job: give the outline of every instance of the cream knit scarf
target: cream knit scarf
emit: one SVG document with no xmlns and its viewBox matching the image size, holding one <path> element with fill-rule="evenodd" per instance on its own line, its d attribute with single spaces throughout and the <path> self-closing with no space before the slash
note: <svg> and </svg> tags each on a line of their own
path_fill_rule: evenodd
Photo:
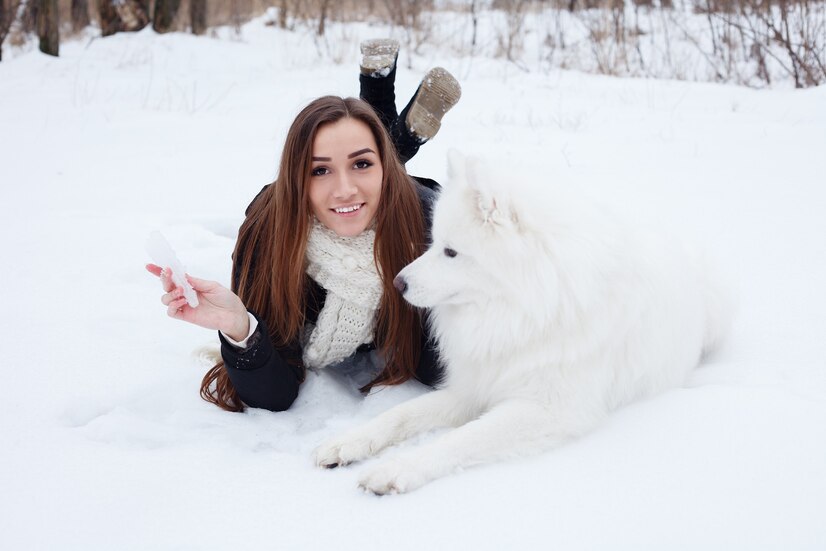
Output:
<svg viewBox="0 0 826 551">
<path fill-rule="evenodd" d="M 305 366 L 312 368 L 321 368 L 338 362 L 352 355 L 362 343 L 372 342 L 375 323 L 375 314 L 381 298 L 382 284 L 374 262 L 374 248 L 375 230 L 367 229 L 355 238 L 341 237 L 315 219 L 310 232 L 306 253 L 307 263 L 306 273 L 327 291 L 325 302 L 314 327 L 310 326 L 305 334 L 303 357 Z"/>
</svg>

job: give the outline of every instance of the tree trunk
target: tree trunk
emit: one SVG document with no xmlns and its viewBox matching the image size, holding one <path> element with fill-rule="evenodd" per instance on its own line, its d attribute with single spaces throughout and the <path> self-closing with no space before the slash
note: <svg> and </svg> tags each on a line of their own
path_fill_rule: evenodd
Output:
<svg viewBox="0 0 826 551">
<path fill-rule="evenodd" d="M 197 35 L 201 35 L 205 33 L 207 29 L 207 9 L 206 0 L 190 0 L 190 17 L 192 33 Z"/>
<path fill-rule="evenodd" d="M 317 36 L 323 36 L 325 32 L 325 26 L 328 13 L 329 9 L 330 0 L 322 0 L 320 4 L 320 12 L 319 21 L 317 29 Z"/>
<path fill-rule="evenodd" d="M 149 0 L 97 0 L 97 6 L 99 14 L 102 36 L 108 36 L 121 31 L 139 31 L 149 23 Z"/>
<path fill-rule="evenodd" d="M 21 20 L 24 16 L 28 6 L 26 0 L 12 0 L 9 2 L 0 1 L 0 60 L 2 60 L 2 45 L 7 37 L 11 32 L 12 28 L 18 20 Z"/>
<path fill-rule="evenodd" d="M 121 30 L 121 21 L 116 9 L 110 0 L 97 0 L 97 6 L 99 14 L 102 37 L 109 36 L 114 34 Z"/>
<path fill-rule="evenodd" d="M 5 8 L 5 3 L 1 0 L 0 1 L 0 61 L 2 61 L 2 45 L 8 30 L 7 21 L 7 16 Z M 9 10 L 10 12 L 13 10 Z"/>
<path fill-rule="evenodd" d="M 279 9 L 279 27 L 283 29 L 287 29 L 288 11 L 288 4 L 287 0 L 280 0 Z"/>
<path fill-rule="evenodd" d="M 477 0 L 472 0 L 470 8 L 472 20 L 472 29 L 471 52 L 471 56 L 475 52 L 475 48 L 477 44 L 478 17 L 478 11 Z"/>
<path fill-rule="evenodd" d="M 57 0 L 39 0 L 39 8 L 37 25 L 39 38 L 39 47 L 40 51 L 49 55 L 55 56 L 59 56 L 58 5 Z"/>
<path fill-rule="evenodd" d="M 121 0 L 113 2 L 121 20 L 121 30 L 130 32 L 142 30 L 149 22 L 149 0 Z"/>
<path fill-rule="evenodd" d="M 73 31 L 77 32 L 85 28 L 90 24 L 90 20 L 88 10 L 88 0 L 72 0 L 71 5 L 71 13 L 72 27 Z"/>
<path fill-rule="evenodd" d="M 37 25 L 40 2 L 39 0 L 30 0 L 24 7 L 23 12 L 21 15 L 21 27 L 24 33 L 33 33 L 37 31 Z"/>
<path fill-rule="evenodd" d="M 153 29 L 159 33 L 166 33 L 172 31 L 175 18 L 180 4 L 180 0 L 156 0 L 153 19 Z"/>
</svg>

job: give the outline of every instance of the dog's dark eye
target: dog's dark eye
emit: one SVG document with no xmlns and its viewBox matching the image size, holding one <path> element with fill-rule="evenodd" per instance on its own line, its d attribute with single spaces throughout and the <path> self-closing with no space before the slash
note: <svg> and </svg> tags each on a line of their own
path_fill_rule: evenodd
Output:
<svg viewBox="0 0 826 551">
<path fill-rule="evenodd" d="M 444 250 L 444 254 L 448 257 L 452 258 L 457 256 L 458 252 L 453 249 L 449 248 L 445 248 Z"/>
</svg>

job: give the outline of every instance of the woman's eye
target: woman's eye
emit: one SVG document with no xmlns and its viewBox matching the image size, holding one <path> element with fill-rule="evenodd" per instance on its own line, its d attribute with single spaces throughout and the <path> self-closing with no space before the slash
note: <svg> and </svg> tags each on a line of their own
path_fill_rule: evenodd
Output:
<svg viewBox="0 0 826 551">
<path fill-rule="evenodd" d="M 365 169 L 370 167 L 374 164 L 372 162 L 365 160 L 359 160 L 354 163 L 355 168 L 360 169 Z"/>
<path fill-rule="evenodd" d="M 321 176 L 326 174 L 330 171 L 325 167 L 316 167 L 311 171 L 311 175 L 314 176 Z"/>
<path fill-rule="evenodd" d="M 444 250 L 444 254 L 448 257 L 452 258 L 457 256 L 458 252 L 453 249 L 449 248 L 445 248 Z"/>
</svg>

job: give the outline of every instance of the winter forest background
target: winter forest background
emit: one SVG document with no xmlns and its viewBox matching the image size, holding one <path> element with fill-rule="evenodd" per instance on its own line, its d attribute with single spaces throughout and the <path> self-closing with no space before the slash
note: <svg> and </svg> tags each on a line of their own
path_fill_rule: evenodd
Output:
<svg viewBox="0 0 826 551">
<path fill-rule="evenodd" d="M 267 11 L 270 24 L 295 32 L 312 32 L 320 55 L 336 60 L 341 58 L 340 39 L 328 29 L 330 22 L 357 21 L 388 25 L 397 29 L 408 51 L 419 53 L 423 47 L 443 46 L 463 56 L 482 55 L 505 59 L 523 70 L 547 72 L 557 68 L 582 70 L 600 74 L 727 82 L 757 87 L 789 82 L 798 87 L 816 86 L 826 80 L 826 0 L 475 0 L 453 1 L 421 0 L 222 0 L 1 0 L 0 7 L 0 46 L 8 36 L 9 47 L 24 46 L 31 35 L 38 34 L 40 51 L 59 56 L 59 36 L 75 37 L 95 23 L 104 37 L 118 32 L 138 31 L 150 24 L 155 32 L 189 32 L 206 35 L 221 26 L 232 26 L 238 34 L 242 24 Z"/>
<path fill-rule="evenodd" d="M 0 234 L 3 355 L 0 365 L 0 549 L 64 550 L 231 549 L 627 549 L 826 550 L 826 114 L 824 0 L 525 1 L 280 0 L 74 1 L 0 0 Z M 290 411 L 227 413 L 201 400 L 197 389 L 208 367 L 199 350 L 218 341 L 215 334 L 167 318 L 158 282 L 144 270 L 146 237 L 162 230 L 191 274 L 228 284 L 232 251 L 245 208 L 261 187 L 274 179 L 287 127 L 302 107 L 321 94 L 358 95 L 359 41 L 388 35 L 401 41 L 396 104 L 403 107 L 428 69 L 440 65 L 457 77 L 464 93 L 436 136 L 407 166 L 410 173 L 446 182 L 446 154 L 451 147 L 494 163 L 518 185 L 524 178 L 575 186 L 625 217 L 704 248 L 729 278 L 740 307 L 726 346 L 699 365 L 684 387 L 620 409 L 593 433 L 536 457 L 466 469 L 405 496 L 371 497 L 355 487 L 363 465 L 328 471 L 313 466 L 310 452 L 323 440 L 427 389 L 414 381 L 363 396 L 328 372 L 310 373 Z"/>
</svg>

